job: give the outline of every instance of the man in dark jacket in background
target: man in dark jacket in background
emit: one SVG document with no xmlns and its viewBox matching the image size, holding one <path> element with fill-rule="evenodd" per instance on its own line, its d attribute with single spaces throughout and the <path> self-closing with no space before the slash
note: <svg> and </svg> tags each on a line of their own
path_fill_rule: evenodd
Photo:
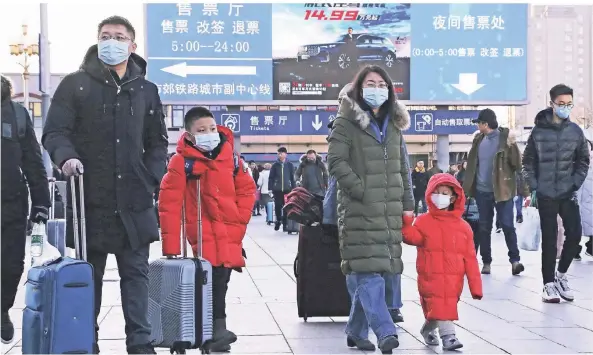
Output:
<svg viewBox="0 0 593 355">
<path fill-rule="evenodd" d="M 268 188 L 273 194 L 276 218 L 275 230 L 279 230 L 281 223 L 285 232 L 287 229 L 287 218 L 283 213 L 284 199 L 285 195 L 295 188 L 296 184 L 295 179 L 295 169 L 293 164 L 287 160 L 287 149 L 281 146 L 278 150 L 278 159 L 272 166 L 269 177 Z"/>
<path fill-rule="evenodd" d="M 439 168 L 437 160 L 432 160 L 432 166 L 428 171 L 428 179 L 430 180 L 431 177 L 439 173 L 443 173 L 443 170 Z"/>
<path fill-rule="evenodd" d="M 1 300 L 1 341 L 6 344 L 11 343 L 14 336 L 14 327 L 8 313 L 14 304 L 15 298 L 24 267 L 26 241 L 27 215 L 32 223 L 45 223 L 48 218 L 48 209 L 50 205 L 48 181 L 47 176 L 43 163 L 40 149 L 28 111 L 21 105 L 16 103 L 11 100 L 12 87 L 10 81 L 2 75 L 1 80 L 2 160 L 1 167 L 1 197 L 2 201 L 1 224 L 1 285 L 2 289 Z M 31 196 L 31 208 L 29 212 L 27 183 Z"/>
<path fill-rule="evenodd" d="M 299 166 L 296 171 L 296 181 L 301 181 L 301 186 L 303 187 L 313 194 L 324 196 L 328 185 L 328 172 L 326 167 L 322 160 L 322 158 L 316 154 L 315 150 L 309 150 L 306 154 L 301 157 Z"/>
<path fill-rule="evenodd" d="M 413 186 L 414 197 L 415 203 L 414 212 L 417 216 L 419 214 L 418 207 L 419 202 L 422 202 L 422 208 L 421 213 L 427 213 L 427 204 L 425 199 L 425 195 L 429 179 L 429 173 L 425 170 L 423 161 L 418 161 L 415 168 L 413 170 L 411 175 Z"/>
<path fill-rule="evenodd" d="M 85 193 L 88 260 L 94 267 L 95 291 L 95 312 L 98 317 L 101 307 L 102 285 L 108 253 L 115 254 L 121 281 L 122 306 L 126 323 L 126 343 L 128 353 L 137 354 L 155 353 L 152 346 L 151 329 L 148 319 L 148 260 L 150 243 L 159 240 L 158 226 L 153 203 L 153 194 L 165 170 L 168 142 L 161 102 L 156 85 L 146 80 L 146 61 L 136 54 L 135 30 L 127 19 L 114 15 L 102 21 L 98 27 L 98 43 L 90 47 L 79 70 L 66 76 L 56 90 L 50 108 L 42 140 L 54 163 L 60 167 L 67 176 L 83 174 L 86 187 Z M 69 246 L 73 246 L 72 223 L 68 217 L 67 240 Z M 71 205 L 67 213 L 72 214 Z"/>
<path fill-rule="evenodd" d="M 568 118 L 573 107 L 573 89 L 560 83 L 550 90 L 550 107 L 538 113 L 535 119 L 535 125 L 528 139 L 523 158 L 523 169 L 525 180 L 531 191 L 536 191 L 537 201 L 542 233 L 542 272 L 544 286 L 541 299 L 548 303 L 559 303 L 561 298 L 568 301 L 574 301 L 574 295 L 568 284 L 566 273 L 579 248 L 582 232 L 578 200 L 576 194 L 586 178 L 590 161 L 587 142 L 581 128 Z M 566 237 L 556 272 L 557 238 L 558 233 L 557 214 L 562 218 Z"/>
</svg>

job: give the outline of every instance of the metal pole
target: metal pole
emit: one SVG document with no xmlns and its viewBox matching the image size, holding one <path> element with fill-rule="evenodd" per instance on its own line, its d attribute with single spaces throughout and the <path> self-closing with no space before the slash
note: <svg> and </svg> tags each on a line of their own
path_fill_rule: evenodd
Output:
<svg viewBox="0 0 593 355">
<path fill-rule="evenodd" d="M 42 127 L 44 127 L 47 117 L 51 100 L 50 96 L 51 90 L 51 80 L 50 57 L 50 45 L 48 33 L 48 16 L 47 3 L 40 3 L 40 52 L 39 50 L 40 75 L 39 80 L 41 81 L 40 90 L 42 93 L 42 100 L 41 104 L 42 114 Z M 43 148 L 43 159 L 45 168 L 48 176 L 53 176 L 53 171 L 50 158 L 47 152 Z"/>
</svg>

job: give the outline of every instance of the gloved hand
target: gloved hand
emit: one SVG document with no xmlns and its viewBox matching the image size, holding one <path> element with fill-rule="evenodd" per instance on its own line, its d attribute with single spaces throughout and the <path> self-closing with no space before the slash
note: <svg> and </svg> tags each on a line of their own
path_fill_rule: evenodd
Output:
<svg viewBox="0 0 593 355">
<path fill-rule="evenodd" d="M 49 217 L 49 212 L 47 207 L 43 206 L 34 206 L 31 208 L 30 219 L 33 223 L 46 223 Z"/>
<path fill-rule="evenodd" d="M 84 170 L 83 165 L 80 160 L 76 159 L 69 159 L 63 164 L 62 169 L 63 174 L 69 177 L 72 176 L 77 176 L 84 173 Z"/>
<path fill-rule="evenodd" d="M 273 198 L 273 192 L 271 191 L 268 193 L 271 198 Z"/>
</svg>

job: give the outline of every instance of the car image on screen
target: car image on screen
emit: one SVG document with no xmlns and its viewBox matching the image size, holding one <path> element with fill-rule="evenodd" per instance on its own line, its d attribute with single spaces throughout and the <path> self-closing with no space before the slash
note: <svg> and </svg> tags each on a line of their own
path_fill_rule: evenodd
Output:
<svg viewBox="0 0 593 355">
<path fill-rule="evenodd" d="M 345 35 L 340 36 L 335 42 L 329 43 L 304 45 L 299 48 L 297 55 L 297 62 L 304 62 L 325 63 L 338 69 L 345 69 L 349 68 L 352 62 L 375 62 L 372 64 L 379 64 L 387 68 L 392 68 L 395 64 L 397 59 L 395 46 L 389 39 L 372 34 L 360 33 L 359 34 Z"/>
</svg>

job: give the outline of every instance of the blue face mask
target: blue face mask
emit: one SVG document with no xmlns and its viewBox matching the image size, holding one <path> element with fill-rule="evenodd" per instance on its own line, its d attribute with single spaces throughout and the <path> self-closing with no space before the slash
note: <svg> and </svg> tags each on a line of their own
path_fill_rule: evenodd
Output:
<svg viewBox="0 0 593 355">
<path fill-rule="evenodd" d="M 216 148 L 220 143 L 221 140 L 218 132 L 212 132 L 214 133 L 198 134 L 194 135 L 196 142 L 196 147 L 203 151 L 210 152 Z"/>
<path fill-rule="evenodd" d="M 363 89 L 363 98 L 368 105 L 373 109 L 379 108 L 388 98 L 388 88 L 374 88 L 368 87 Z"/>
<path fill-rule="evenodd" d="M 109 39 L 98 43 L 98 56 L 101 61 L 108 65 L 114 66 L 120 64 L 129 58 L 129 52 L 128 54 L 129 43 L 117 41 L 116 39 Z"/>
<path fill-rule="evenodd" d="M 571 108 L 569 107 L 557 106 L 555 104 L 554 109 L 554 110 L 557 116 L 562 119 L 566 119 L 570 116 L 571 110 Z"/>
</svg>

